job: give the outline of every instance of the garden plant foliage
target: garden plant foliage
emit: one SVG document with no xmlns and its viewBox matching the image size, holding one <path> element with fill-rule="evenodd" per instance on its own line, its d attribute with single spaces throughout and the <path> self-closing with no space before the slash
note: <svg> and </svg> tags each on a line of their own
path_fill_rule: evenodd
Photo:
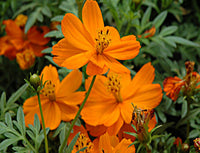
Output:
<svg viewBox="0 0 200 153">
<path fill-rule="evenodd" d="M 0 2 L 0 93 L 0 152 L 37 153 L 134 153 L 191 153 L 200 152 L 200 27 L 200 2 L 196 0 L 191 1 L 187 0 L 41 0 L 9 0 Z"/>
</svg>

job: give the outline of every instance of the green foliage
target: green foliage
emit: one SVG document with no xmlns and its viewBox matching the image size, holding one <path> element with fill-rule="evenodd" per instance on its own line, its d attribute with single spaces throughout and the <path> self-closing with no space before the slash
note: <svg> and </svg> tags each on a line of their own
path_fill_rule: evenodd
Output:
<svg viewBox="0 0 200 153">
<path fill-rule="evenodd" d="M 5 124 L 4 122 L 0 122 L 0 134 L 3 134 L 5 137 L 3 141 L 1 141 L 0 146 L 0 150 L 2 151 L 6 151 L 9 146 L 12 145 L 13 145 L 12 149 L 18 152 L 25 152 L 29 151 L 38 152 L 39 150 L 39 148 L 44 138 L 43 133 L 40 129 L 40 124 L 39 119 L 36 115 L 34 121 L 34 126 L 30 125 L 29 126 L 29 130 L 26 130 L 23 111 L 21 107 L 19 107 L 17 112 L 17 116 L 16 120 L 12 120 L 11 116 L 9 112 L 6 113 L 5 118 Z M 32 145 L 27 138 L 27 135 L 32 139 L 35 144 L 35 146 Z M 16 147 L 15 144 L 20 141 L 22 141 L 22 145 Z M 47 134 L 49 130 L 50 129 L 47 129 Z"/>
</svg>

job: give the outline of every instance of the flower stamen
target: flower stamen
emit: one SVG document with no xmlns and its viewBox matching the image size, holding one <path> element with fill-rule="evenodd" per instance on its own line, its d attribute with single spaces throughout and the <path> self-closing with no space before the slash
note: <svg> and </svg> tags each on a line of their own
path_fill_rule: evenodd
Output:
<svg viewBox="0 0 200 153">
<path fill-rule="evenodd" d="M 115 75 L 108 75 L 107 78 L 108 78 L 107 87 L 108 91 L 112 93 L 115 97 L 117 101 L 118 102 L 122 102 L 123 100 L 120 92 L 121 88 L 120 78 L 119 78 L 117 74 Z"/>
<path fill-rule="evenodd" d="M 45 86 L 41 91 L 41 92 L 44 96 L 48 97 L 50 101 L 55 101 L 56 100 L 55 91 L 55 84 L 53 84 L 50 80 L 46 82 Z"/>
<path fill-rule="evenodd" d="M 98 35 L 96 39 L 95 38 L 96 42 L 96 48 L 97 54 L 102 54 L 105 48 L 106 49 L 108 47 L 111 40 L 109 34 L 110 34 L 109 29 L 105 30 L 100 30 L 98 33 Z"/>
<path fill-rule="evenodd" d="M 79 137 L 74 147 L 73 152 L 75 149 L 75 153 L 76 152 L 85 147 L 88 147 L 82 152 L 85 153 L 91 153 L 89 152 L 93 151 L 93 144 L 89 139 L 89 138 L 85 136 L 86 135 L 81 133 L 79 136 Z"/>
</svg>

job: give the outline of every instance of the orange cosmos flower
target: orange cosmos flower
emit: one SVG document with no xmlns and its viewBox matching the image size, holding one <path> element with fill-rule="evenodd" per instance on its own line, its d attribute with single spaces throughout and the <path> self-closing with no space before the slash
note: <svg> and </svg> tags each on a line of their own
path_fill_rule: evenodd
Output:
<svg viewBox="0 0 200 153">
<path fill-rule="evenodd" d="M 44 88 L 42 89 L 41 94 L 41 103 L 43 111 L 45 124 L 47 128 L 48 127 L 52 130 L 57 128 L 62 120 L 64 121 L 68 121 L 72 120 L 75 116 L 78 110 L 78 106 L 77 105 L 81 103 L 84 98 L 85 92 L 75 92 L 80 86 L 82 82 L 82 73 L 77 70 L 75 70 L 71 72 L 60 82 L 59 78 L 58 73 L 55 67 L 51 65 L 49 65 L 44 68 L 41 74 L 42 76 L 43 74 L 43 82 L 47 81 Z M 25 115 L 25 122 L 26 126 L 29 124 L 33 124 L 34 118 L 34 116 L 36 113 L 39 117 L 41 122 L 38 100 L 37 96 L 33 96 L 25 101 L 23 107 Z"/>
<path fill-rule="evenodd" d="M 3 37 L 0 40 L 0 44 L 5 47 L 1 47 L 0 50 L 0 55 L 4 55 L 8 57 L 10 59 L 15 59 L 17 53 L 21 53 L 24 50 L 30 49 L 34 51 L 35 56 L 37 56 L 39 57 L 43 55 L 41 52 L 42 50 L 46 48 L 46 46 L 45 46 L 49 41 L 51 39 L 47 38 L 44 38 L 44 36 L 48 31 L 49 33 L 49 28 L 45 26 L 37 27 L 35 26 L 31 27 L 27 34 L 24 33 L 24 26 L 26 22 L 27 18 L 27 17 L 23 15 L 19 15 L 15 20 L 11 20 L 11 19 L 3 21 L 3 25 L 4 23 L 6 26 L 5 30 L 7 35 Z M 10 48 L 14 48 L 15 49 L 10 49 Z"/>
<path fill-rule="evenodd" d="M 196 72 L 192 71 L 194 70 L 194 65 L 195 63 L 190 61 L 186 61 L 188 62 L 185 62 L 186 72 L 186 76 L 182 79 L 181 79 L 176 76 L 174 78 L 172 77 L 167 77 L 163 82 L 164 91 L 166 92 L 166 95 L 174 101 L 176 101 L 181 90 L 182 88 L 183 90 L 183 94 L 187 96 L 189 96 L 193 95 L 197 92 L 199 91 L 195 90 L 200 88 L 200 85 L 197 84 L 200 82 L 200 75 Z"/>
<path fill-rule="evenodd" d="M 168 77 L 164 80 L 163 85 L 165 93 L 166 91 L 166 96 L 170 97 L 173 101 L 176 101 L 178 97 L 180 91 L 182 87 L 185 83 L 183 80 L 175 76 L 174 78 L 172 77 Z"/>
<path fill-rule="evenodd" d="M 140 47 L 140 43 L 136 40 L 136 36 L 132 35 L 121 38 L 118 32 L 114 27 L 108 26 L 104 26 L 102 15 L 99 7 L 96 1 L 91 0 L 87 0 L 84 5 L 82 11 L 82 17 L 83 23 L 74 15 L 68 12 L 64 17 L 61 23 L 63 33 L 65 37 L 56 44 L 53 48 L 52 54 L 54 55 L 53 61 L 61 66 L 66 67 L 69 69 L 76 69 L 81 67 L 87 64 L 87 68 L 86 71 L 88 75 L 105 74 L 110 68 L 113 72 L 120 73 L 129 73 L 129 70 L 117 61 L 116 59 L 123 60 L 131 59 L 137 56 L 139 52 Z"/>
<path fill-rule="evenodd" d="M 119 138 L 118 140 L 117 136 L 111 136 L 107 133 L 106 133 L 100 137 L 99 142 L 98 153 L 103 153 L 101 152 L 106 153 L 135 153 L 135 149 L 134 145 L 133 145 L 129 147 L 129 146 L 132 142 L 131 143 L 130 139 L 124 139 L 119 142 Z"/>
<path fill-rule="evenodd" d="M 160 84 L 152 84 L 155 75 L 153 66 L 149 63 L 146 63 L 135 76 L 131 81 L 131 75 L 127 74 L 115 75 L 109 74 L 107 78 L 104 76 L 97 76 L 90 94 L 86 104 L 83 109 L 81 113 L 83 119 L 86 123 L 94 126 L 101 125 L 108 127 L 109 134 L 116 135 L 122 126 L 124 122 L 129 124 L 132 119 L 132 114 L 134 109 L 132 105 L 133 104 L 139 108 L 144 109 L 152 109 L 156 107 L 160 102 L 162 98 L 162 90 Z M 88 90 L 91 80 L 91 76 L 86 82 L 86 90 Z"/>
</svg>

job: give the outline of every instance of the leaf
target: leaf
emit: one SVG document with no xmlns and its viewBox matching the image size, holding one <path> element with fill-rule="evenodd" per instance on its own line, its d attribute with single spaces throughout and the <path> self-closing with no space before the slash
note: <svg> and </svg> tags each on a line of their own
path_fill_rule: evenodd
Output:
<svg viewBox="0 0 200 153">
<path fill-rule="evenodd" d="M 5 149 L 9 146 L 13 144 L 19 140 L 20 139 L 7 139 L 3 141 L 0 143 L 0 150 L 4 150 Z"/>
<path fill-rule="evenodd" d="M 51 53 L 52 49 L 52 47 L 48 47 L 50 48 L 47 48 L 41 51 L 43 53 Z"/>
<path fill-rule="evenodd" d="M 48 6 L 44 6 L 41 10 L 44 15 L 50 18 L 52 15 L 51 11 Z"/>
<path fill-rule="evenodd" d="M 148 8 L 145 12 L 141 21 L 141 25 L 142 27 L 146 25 L 147 22 L 148 24 L 150 17 L 152 8 L 150 7 L 148 7 Z"/>
<path fill-rule="evenodd" d="M 61 34 L 59 30 L 54 30 L 52 31 L 51 31 L 44 35 L 46 36 L 43 37 L 50 37 L 63 38 L 64 37 L 62 33 Z"/>
<path fill-rule="evenodd" d="M 11 117 L 9 112 L 8 111 L 5 115 L 5 122 L 9 128 L 13 129 L 13 125 Z"/>
<path fill-rule="evenodd" d="M 167 27 L 164 27 L 166 28 L 162 29 L 159 35 L 164 36 L 169 35 L 173 33 L 178 29 L 177 26 L 171 26 Z"/>
<path fill-rule="evenodd" d="M 164 42 L 173 47 L 176 48 L 176 43 L 174 42 L 175 41 L 168 37 L 160 37 L 160 40 L 161 38 Z"/>
<path fill-rule="evenodd" d="M 85 152 L 84 151 L 86 148 L 87 150 L 87 147 L 83 147 L 85 148 L 82 148 L 75 153 Z"/>
<path fill-rule="evenodd" d="M 153 25 L 154 25 L 156 29 L 158 29 L 164 21 L 167 16 L 167 11 L 165 11 L 161 13 L 153 20 Z"/>
<path fill-rule="evenodd" d="M 6 102 L 6 93 L 4 91 L 1 95 L 0 106 L 1 113 L 5 112 L 4 111 L 5 106 Z"/>
<path fill-rule="evenodd" d="M 43 22 L 43 18 L 44 20 L 42 13 L 38 13 L 37 18 L 38 21 Z"/>
<path fill-rule="evenodd" d="M 62 15 L 58 15 L 60 16 L 56 16 L 51 19 L 51 21 L 57 21 L 61 22 L 62 21 L 64 16 Z"/>
<path fill-rule="evenodd" d="M 12 105 L 24 92 L 27 88 L 28 86 L 28 84 L 25 84 L 21 87 L 13 94 L 12 95 L 8 100 L 7 102 L 7 106 Z"/>
<path fill-rule="evenodd" d="M 2 134 L 6 132 L 7 130 L 8 132 L 7 126 L 2 122 L 0 122 L 0 134 Z"/>
<path fill-rule="evenodd" d="M 195 129 L 191 131 L 190 130 L 189 137 L 190 138 L 195 138 L 199 136 L 200 132 L 199 130 Z"/>
<path fill-rule="evenodd" d="M 200 113 L 200 109 L 198 108 L 191 110 L 189 114 L 189 115 L 186 116 L 177 122 L 179 123 L 176 124 L 176 128 L 177 128 L 184 124 L 189 120 L 195 117 Z"/>
<path fill-rule="evenodd" d="M 38 115 L 36 114 L 35 113 L 34 120 L 34 125 L 35 129 L 39 132 L 41 127 Z"/>
<path fill-rule="evenodd" d="M 189 40 L 176 36 L 170 36 L 167 38 L 169 38 L 175 42 L 179 44 L 185 45 L 186 46 L 199 47 L 200 47 L 200 45 Z"/>
<path fill-rule="evenodd" d="M 159 14 L 160 11 L 156 4 L 152 2 L 148 1 L 142 1 L 143 6 L 144 5 L 148 5 L 146 6 L 153 7 Z"/>
<path fill-rule="evenodd" d="M 37 6 L 39 4 L 34 2 L 26 5 L 22 5 L 18 11 L 14 13 L 16 14 L 13 15 L 13 19 L 14 18 L 19 14 L 29 9 L 31 9 Z"/>
<path fill-rule="evenodd" d="M 80 132 L 76 134 L 68 146 L 66 150 L 66 153 L 71 153 L 76 142 L 80 134 Z"/>
<path fill-rule="evenodd" d="M 22 135 L 24 136 L 26 131 L 25 122 L 24 117 L 24 113 L 22 108 L 20 107 L 19 106 L 17 113 L 17 121 L 19 125 L 19 129 Z"/>
<path fill-rule="evenodd" d="M 137 138 L 137 134 L 133 132 L 123 132 L 136 138 Z"/>
<path fill-rule="evenodd" d="M 37 19 L 39 14 L 40 14 L 40 12 L 42 8 L 40 7 L 39 7 L 36 9 L 37 10 L 30 14 L 30 16 L 28 18 L 27 22 L 25 26 L 25 35 L 27 33 L 29 29 L 33 26 Z"/>
<path fill-rule="evenodd" d="M 187 103 L 187 101 L 185 100 L 183 100 L 182 105 L 181 114 L 181 118 L 185 117 L 187 113 L 187 108 L 188 110 L 187 106 L 188 108 Z"/>
</svg>

